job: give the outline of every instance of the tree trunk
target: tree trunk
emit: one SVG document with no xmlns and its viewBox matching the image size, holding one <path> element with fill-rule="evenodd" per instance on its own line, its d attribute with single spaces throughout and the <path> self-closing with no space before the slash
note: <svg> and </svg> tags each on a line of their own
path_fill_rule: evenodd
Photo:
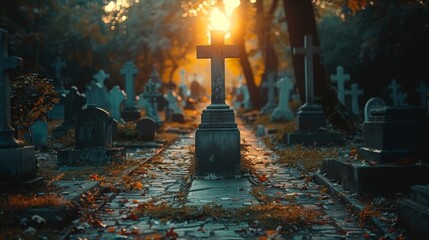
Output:
<svg viewBox="0 0 429 240">
<path fill-rule="evenodd" d="M 235 24 L 231 27 L 234 27 L 231 32 L 234 34 L 235 43 L 239 45 L 240 53 L 240 62 L 247 85 L 253 109 L 254 108 L 260 108 L 260 97 L 259 90 L 255 83 L 253 70 L 252 70 L 251 66 L 245 46 L 244 32 L 245 26 L 246 13 L 247 9 L 247 2 L 242 2 L 239 7 L 235 11 Z"/>
<path fill-rule="evenodd" d="M 336 89 L 331 86 L 325 67 L 322 63 L 320 55 L 315 55 L 313 59 L 314 69 L 314 92 L 316 101 L 321 105 L 329 122 L 336 128 L 348 134 L 355 134 L 358 130 L 358 123 L 351 119 L 347 113 L 344 106 L 338 101 Z M 312 36 L 314 46 L 320 47 L 320 44 L 312 1 L 313 0 L 283 0 L 283 4 L 287 22 L 291 48 L 300 47 L 304 47 L 304 35 L 309 34 Z M 304 102 L 305 96 L 305 85 L 304 62 L 304 57 L 301 55 L 294 55 L 292 58 L 293 67 L 298 89 L 302 102 Z"/>
</svg>

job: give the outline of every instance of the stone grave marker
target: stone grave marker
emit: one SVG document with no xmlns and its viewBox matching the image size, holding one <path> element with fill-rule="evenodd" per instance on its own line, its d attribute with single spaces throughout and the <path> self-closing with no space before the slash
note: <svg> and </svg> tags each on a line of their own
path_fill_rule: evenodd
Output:
<svg viewBox="0 0 429 240">
<path fill-rule="evenodd" d="M 125 87 L 127 98 L 126 97 L 125 107 L 122 113 L 122 117 L 127 121 L 134 121 L 140 118 L 140 111 L 137 109 L 135 101 L 134 80 L 134 75 L 138 73 L 137 69 L 133 62 L 129 61 L 125 63 L 120 72 L 124 76 L 125 80 Z"/>
<path fill-rule="evenodd" d="M 168 102 L 168 108 L 171 109 L 173 114 L 181 114 L 183 112 L 178 103 L 178 97 L 176 93 L 172 90 L 169 90 L 167 94 L 166 98 Z"/>
<path fill-rule="evenodd" d="M 372 118 L 372 116 L 371 111 L 376 108 L 385 107 L 386 105 L 386 104 L 383 99 L 375 97 L 373 97 L 366 102 L 364 109 L 364 121 L 367 122 Z"/>
<path fill-rule="evenodd" d="M 352 83 L 351 85 L 351 89 L 346 91 L 346 95 L 349 95 L 351 98 L 351 108 L 353 113 L 357 115 L 361 114 L 360 113 L 359 104 L 359 98 L 362 94 L 363 96 L 363 90 L 359 88 L 357 83 Z"/>
<path fill-rule="evenodd" d="M 36 169 L 35 150 L 34 146 L 23 146 L 22 142 L 15 139 L 14 130 L 11 125 L 10 96 L 9 77 L 7 71 L 23 65 L 23 61 L 21 58 L 13 56 L 8 56 L 8 32 L 5 30 L 0 28 L 0 157 L 0 179 L 15 184 L 35 177 Z"/>
<path fill-rule="evenodd" d="M 31 140 L 30 144 L 33 145 L 38 148 L 42 148 L 47 146 L 48 142 L 48 123 L 45 121 L 36 121 L 30 126 L 31 136 L 32 137 L 28 136 L 29 140 L 31 139 Z"/>
<path fill-rule="evenodd" d="M 218 176 L 232 176 L 241 174 L 240 160 L 241 156 L 240 149 L 240 133 L 235 122 L 235 115 L 233 110 L 225 102 L 225 79 L 224 58 L 235 58 L 239 57 L 239 48 L 235 45 L 224 45 L 224 31 L 211 30 L 211 45 L 205 46 L 197 46 L 197 58 L 211 58 L 211 104 L 204 109 L 201 116 L 201 122 L 196 130 L 195 139 L 196 176 L 206 176 L 210 174 L 214 174 Z"/>
<path fill-rule="evenodd" d="M 279 90 L 279 102 L 278 106 L 273 112 L 270 118 L 270 120 L 274 122 L 279 121 L 289 121 L 294 120 L 294 116 L 292 112 L 289 107 L 289 100 L 290 92 L 293 88 L 294 84 L 292 82 L 287 76 L 284 77 L 277 81 L 276 86 Z"/>
<path fill-rule="evenodd" d="M 56 128 L 52 130 L 52 134 L 55 138 L 55 136 L 59 136 L 65 134 L 68 130 L 69 129 L 73 127 L 74 118 L 77 112 L 79 112 L 86 103 L 86 96 L 78 91 L 78 89 L 76 86 L 72 86 L 69 90 L 69 92 L 60 100 L 63 102 L 64 108 L 64 120 L 61 125 Z"/>
<path fill-rule="evenodd" d="M 262 82 L 262 87 L 264 88 L 268 88 L 268 99 L 267 103 L 261 110 L 261 114 L 270 114 L 277 106 L 275 100 L 276 77 L 274 72 L 268 72 L 264 74 L 266 80 Z"/>
<path fill-rule="evenodd" d="M 427 107 L 428 106 L 427 102 L 428 102 L 427 98 L 428 98 L 429 91 L 429 87 L 426 85 L 426 81 L 421 81 L 419 82 L 419 86 L 416 90 L 417 94 L 418 92 L 420 96 L 420 102 L 421 106 Z"/>
<path fill-rule="evenodd" d="M 237 90 L 239 95 L 243 97 L 242 98 L 241 104 L 245 111 L 246 110 L 251 110 L 252 108 L 250 100 L 250 94 L 246 83 L 245 85 L 242 80 L 242 75 L 240 75 L 239 78 L 239 86 Z"/>
<path fill-rule="evenodd" d="M 393 106 L 405 106 L 405 100 L 407 96 L 407 93 L 402 92 L 400 88 L 400 87 L 399 83 L 398 85 L 395 79 L 393 79 L 389 85 L 388 87 L 391 91 L 390 96 L 391 100 L 392 98 Z"/>
<path fill-rule="evenodd" d="M 146 110 L 146 116 L 153 119 L 154 120 L 158 123 L 162 122 L 161 121 L 158 114 L 157 100 L 160 94 L 157 89 L 157 84 L 151 79 L 150 78 L 146 84 L 145 83 L 144 91 L 142 94 L 143 98 L 147 99 L 149 103 L 148 107 L 149 106 Z"/>
<path fill-rule="evenodd" d="M 340 101 L 344 106 L 345 102 L 345 82 L 350 80 L 350 75 L 344 73 L 344 69 L 342 66 L 338 66 L 336 70 L 338 70 L 337 71 L 336 75 L 331 75 L 331 81 L 333 82 L 337 82 L 337 91 L 338 97 Z"/>
<path fill-rule="evenodd" d="M 189 93 L 188 88 L 186 84 L 186 80 L 185 75 L 186 74 L 185 70 L 182 69 L 180 72 L 180 78 L 179 91 L 178 93 L 182 100 L 182 105 L 184 106 L 186 101 L 185 100 L 189 97 Z"/>
<path fill-rule="evenodd" d="M 154 139 L 157 131 L 159 127 L 158 123 L 153 119 L 149 117 L 141 117 L 136 123 L 136 130 L 139 134 L 144 140 L 148 140 L 150 141 Z"/>
<path fill-rule="evenodd" d="M 86 89 L 85 95 L 87 96 L 87 103 L 90 104 L 94 104 L 98 107 L 105 109 L 106 111 L 110 111 L 110 103 L 108 97 L 108 93 L 107 88 L 105 85 L 105 81 L 110 76 L 103 71 L 105 70 L 101 70 L 93 76 L 94 80 L 90 82 Z"/>
<path fill-rule="evenodd" d="M 120 87 L 116 85 L 109 91 L 109 100 L 111 104 L 111 116 L 119 122 L 123 123 L 125 122 L 121 115 L 121 105 L 126 98 L 126 95 L 124 91 L 120 89 Z"/>
<path fill-rule="evenodd" d="M 60 57 L 56 57 L 54 62 L 50 65 L 54 70 L 54 89 L 60 97 L 64 96 L 67 92 L 64 88 L 63 78 L 62 73 L 62 69 L 66 66 L 66 62 L 62 61 Z M 64 106 L 61 102 L 56 104 L 55 104 L 53 109 L 48 112 L 48 119 L 53 120 L 62 120 L 64 117 Z"/>
<path fill-rule="evenodd" d="M 125 148 L 112 148 L 112 127 L 113 119 L 107 111 L 94 105 L 90 104 L 84 109 L 80 111 L 76 114 L 75 127 L 75 149 L 71 150 L 62 150 L 57 152 L 58 164 L 60 166 L 64 165 L 71 166 L 101 165 L 112 161 L 114 156 L 125 157 Z"/>
<path fill-rule="evenodd" d="M 343 140 L 340 134 L 333 132 L 321 131 L 320 129 L 326 127 L 326 119 L 321 107 L 315 103 L 314 98 L 313 55 L 320 52 L 319 48 L 312 45 L 312 35 L 304 35 L 304 47 L 298 48 L 294 48 L 293 51 L 294 55 L 304 55 L 305 69 L 305 97 L 306 101 L 304 105 L 300 107 L 297 116 L 297 130 L 286 135 L 288 144 L 295 144 L 312 145 L 316 143 L 319 145 L 334 144 L 343 145 Z"/>
</svg>

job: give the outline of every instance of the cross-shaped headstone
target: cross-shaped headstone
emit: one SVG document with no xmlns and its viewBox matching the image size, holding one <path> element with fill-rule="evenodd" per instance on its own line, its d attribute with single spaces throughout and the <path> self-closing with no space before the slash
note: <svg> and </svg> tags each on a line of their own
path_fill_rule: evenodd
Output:
<svg viewBox="0 0 429 240">
<path fill-rule="evenodd" d="M 277 81 L 276 86 L 279 90 L 279 100 L 278 109 L 280 109 L 282 111 L 290 111 L 289 106 L 289 102 L 290 90 L 292 90 L 294 85 L 291 80 L 287 77 L 284 77 Z"/>
<path fill-rule="evenodd" d="M 276 105 L 275 100 L 275 90 L 276 84 L 275 79 L 275 75 L 271 73 L 267 73 L 266 75 L 268 79 L 262 83 L 262 87 L 264 88 L 268 88 L 268 99 L 267 106 L 274 106 Z"/>
<path fill-rule="evenodd" d="M 125 104 L 125 107 L 130 108 L 134 108 L 135 106 L 135 101 L 134 84 L 134 80 L 133 76 L 138 73 L 137 69 L 133 62 L 131 61 L 127 61 L 123 66 L 120 71 L 120 74 L 124 75 L 125 79 L 125 91 L 127 96 Z"/>
<path fill-rule="evenodd" d="M 399 106 L 399 96 L 398 94 L 400 89 L 400 85 L 398 84 L 397 83 L 395 79 L 393 79 L 388 87 L 391 91 L 390 97 L 392 98 L 393 104 L 395 106 Z"/>
<path fill-rule="evenodd" d="M 60 57 L 56 57 L 55 61 L 51 64 L 51 66 L 55 71 L 55 78 L 57 81 L 61 81 L 62 79 L 62 74 L 61 70 L 66 66 L 66 63 L 62 61 Z"/>
<path fill-rule="evenodd" d="M 304 47 L 298 48 L 294 48 L 293 50 L 293 54 L 296 55 L 304 55 L 305 69 L 305 83 L 306 105 L 313 104 L 314 104 L 314 91 L 313 62 L 313 55 L 319 53 L 320 53 L 320 48 L 312 45 L 312 36 L 310 35 L 305 35 L 304 38 Z"/>
<path fill-rule="evenodd" d="M 426 107 L 427 105 L 427 98 L 429 91 L 429 90 L 428 86 L 427 86 L 425 81 L 420 81 L 419 84 L 419 88 L 416 89 L 420 96 L 421 105 Z"/>
<path fill-rule="evenodd" d="M 157 84 L 151 79 L 150 78 L 146 84 L 145 83 L 144 90 L 142 96 L 147 99 L 150 104 L 150 110 L 146 109 L 148 117 L 152 117 L 155 121 L 159 121 L 160 120 L 158 114 L 157 99 L 160 94 L 157 89 Z"/>
<path fill-rule="evenodd" d="M 406 106 L 407 104 L 406 105 L 405 100 L 408 94 L 402 91 L 398 91 L 397 94 L 396 105 L 394 106 Z"/>
<path fill-rule="evenodd" d="M 360 113 L 359 106 L 359 102 L 358 100 L 359 96 L 363 95 L 363 90 L 359 88 L 357 83 L 352 83 L 351 86 L 351 90 L 347 90 L 346 93 L 346 94 L 351 96 L 351 104 L 352 112 L 357 115 Z"/>
<path fill-rule="evenodd" d="M 0 148 L 11 148 L 20 146 L 19 142 L 15 139 L 14 135 L 14 131 L 11 125 L 10 98 L 10 91 L 9 78 L 7 70 L 16 68 L 23 65 L 23 61 L 21 58 L 13 56 L 9 57 L 8 54 L 8 32 L 0 28 Z"/>
<path fill-rule="evenodd" d="M 103 68 L 102 70 L 101 70 L 92 77 L 96 80 L 97 84 L 98 83 L 102 86 L 104 86 L 104 83 L 107 78 L 109 78 L 110 75 L 104 72 Z"/>
<path fill-rule="evenodd" d="M 160 74 L 158 72 L 156 64 L 155 64 L 152 66 L 152 70 L 150 75 L 149 78 L 153 80 L 152 81 L 156 84 L 156 88 L 159 89 L 161 86 L 161 81 Z"/>
<path fill-rule="evenodd" d="M 338 66 L 336 75 L 331 75 L 331 81 L 336 82 L 337 82 L 337 89 L 338 97 L 341 103 L 344 104 L 345 102 L 345 81 L 349 81 L 350 79 L 350 75 L 348 74 L 344 74 L 344 69 L 342 66 Z"/>
<path fill-rule="evenodd" d="M 239 47 L 236 45 L 224 45 L 224 32 L 217 30 L 211 30 L 211 45 L 207 46 L 197 46 L 197 58 L 211 58 L 211 87 L 212 91 L 211 98 L 211 104 L 216 104 L 225 105 L 225 65 L 224 58 L 239 58 Z"/>
<path fill-rule="evenodd" d="M 120 89 L 120 87 L 116 85 L 109 91 L 109 95 L 111 106 L 111 116 L 115 119 L 120 122 L 122 122 L 124 121 L 121 116 L 121 103 L 126 99 L 124 91 Z"/>
</svg>

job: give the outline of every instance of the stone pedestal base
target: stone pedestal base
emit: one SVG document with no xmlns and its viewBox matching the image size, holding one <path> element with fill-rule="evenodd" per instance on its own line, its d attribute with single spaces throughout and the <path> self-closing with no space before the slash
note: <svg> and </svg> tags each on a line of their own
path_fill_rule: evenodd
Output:
<svg viewBox="0 0 429 240">
<path fill-rule="evenodd" d="M 195 139 L 196 172 L 196 176 L 205 176 L 209 174 L 213 174 L 217 176 L 232 176 L 241 174 L 240 162 L 241 158 L 240 151 L 240 133 L 235 122 L 234 113 L 232 109 L 230 109 L 228 105 L 217 105 L 211 104 L 203 112 L 201 117 L 202 121 L 199 127 L 196 131 Z"/>
<path fill-rule="evenodd" d="M 290 121 L 294 120 L 294 115 L 291 110 L 287 111 L 283 110 L 275 109 L 272 114 L 270 118 L 270 121 L 274 122 L 283 121 Z"/>
<path fill-rule="evenodd" d="M 321 127 L 322 128 L 326 127 L 326 118 L 324 113 L 322 109 L 319 105 L 311 104 L 304 104 L 299 110 L 297 114 L 297 130 L 300 131 L 319 131 Z"/>
<path fill-rule="evenodd" d="M 122 157 L 126 157 L 126 148 L 120 148 L 98 149 L 84 149 L 62 150 L 57 152 L 57 163 L 59 167 L 64 165 L 71 166 L 84 166 L 103 165 L 112 161 L 116 158 L 119 159 Z"/>
<path fill-rule="evenodd" d="M 141 115 L 139 110 L 136 108 L 125 108 L 123 112 L 121 112 L 121 115 L 124 120 L 128 122 L 129 121 L 135 121 L 139 119 Z"/>
<path fill-rule="evenodd" d="M 16 179 L 23 180 L 33 178 L 36 176 L 36 170 L 35 147 L 33 146 L 23 146 L 25 147 L 14 148 L 10 148 L 0 149 L 0 179 Z"/>
<path fill-rule="evenodd" d="M 408 194 L 412 185 L 419 184 L 427 184 L 429 181 L 429 165 L 423 165 L 419 166 L 415 165 L 383 164 L 377 164 L 373 166 L 363 164 L 359 161 L 347 162 L 343 160 L 331 159 L 326 159 L 322 161 L 321 172 L 327 178 L 339 184 L 345 189 L 358 194 L 359 195 L 368 195 L 373 197 L 382 196 L 388 197 L 400 192 L 404 194 Z"/>
<path fill-rule="evenodd" d="M 277 106 L 275 104 L 271 104 L 267 103 L 268 104 L 261 108 L 261 109 L 260 113 L 264 115 L 269 114 L 271 114 Z"/>
</svg>

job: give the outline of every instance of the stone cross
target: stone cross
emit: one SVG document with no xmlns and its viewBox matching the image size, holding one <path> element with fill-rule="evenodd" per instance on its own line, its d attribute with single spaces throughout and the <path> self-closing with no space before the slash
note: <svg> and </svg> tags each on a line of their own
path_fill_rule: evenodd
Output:
<svg viewBox="0 0 429 240">
<path fill-rule="evenodd" d="M 344 104 L 345 102 L 345 87 L 344 85 L 345 81 L 349 81 L 350 79 L 350 75 L 348 74 L 344 74 L 344 69 L 342 66 L 338 66 L 337 69 L 337 74 L 335 75 L 331 75 L 331 81 L 336 82 L 337 82 L 337 89 L 338 97 L 341 103 Z"/>
<path fill-rule="evenodd" d="M 352 112 L 357 115 L 360 113 L 359 106 L 359 102 L 358 100 L 359 96 L 363 95 L 363 90 L 359 88 L 357 83 L 352 83 L 351 86 L 351 90 L 347 90 L 346 93 L 346 94 L 351 96 L 351 104 Z"/>
<path fill-rule="evenodd" d="M 95 79 L 97 83 L 101 84 L 101 86 L 104 86 L 104 83 L 107 78 L 109 78 L 110 75 L 105 73 L 103 69 L 101 70 L 92 77 Z"/>
<path fill-rule="evenodd" d="M 408 94 L 402 91 L 398 91 L 397 94 L 396 105 L 394 106 L 406 106 L 407 104 L 406 105 L 405 100 Z"/>
<path fill-rule="evenodd" d="M 5 30 L 0 28 L 0 148 L 12 148 L 19 147 L 20 145 L 19 141 L 16 140 L 14 136 L 14 130 L 11 126 L 10 92 L 9 77 L 7 71 L 7 70 L 16 68 L 23 65 L 23 61 L 21 58 L 13 56 L 9 57 L 8 54 L 8 32 Z"/>
<path fill-rule="evenodd" d="M 82 94 L 79 92 L 77 87 L 76 86 L 72 86 L 69 90 L 69 94 L 68 92 L 63 99 L 64 107 L 64 123 L 72 123 L 77 112 L 79 112 L 86 103 L 86 96 Z"/>
<path fill-rule="evenodd" d="M 394 106 L 398 106 L 400 105 L 399 101 L 399 97 L 400 85 L 396 83 L 396 81 L 397 80 L 393 79 L 388 87 L 391 91 L 390 97 L 392 98 L 393 104 Z"/>
<path fill-rule="evenodd" d="M 274 74 L 268 73 L 267 76 L 268 79 L 262 83 L 262 87 L 267 88 L 268 88 L 268 99 L 267 106 L 274 106 L 276 105 L 275 100 L 275 86 L 276 88 L 275 76 Z"/>
<path fill-rule="evenodd" d="M 429 89 L 427 85 L 426 87 L 426 82 L 424 81 L 420 81 L 419 84 L 419 88 L 416 89 L 416 90 L 420 95 L 420 97 L 421 105 L 425 107 L 427 106 L 427 99 L 426 99 L 429 92 Z"/>
<path fill-rule="evenodd" d="M 55 71 L 55 77 L 57 81 L 60 81 L 62 78 L 62 71 L 61 73 L 62 68 L 66 66 L 65 62 L 62 61 L 60 57 L 56 57 L 55 62 L 52 63 L 51 66 Z"/>
<path fill-rule="evenodd" d="M 123 66 L 120 71 L 120 74 L 124 75 L 125 79 L 125 91 L 127 96 L 125 104 L 126 107 L 133 108 L 135 107 L 135 103 L 134 101 L 135 97 L 134 88 L 134 80 L 133 76 L 138 72 L 136 67 L 132 61 L 127 61 Z"/>
<path fill-rule="evenodd" d="M 157 104 L 157 98 L 160 94 L 157 89 L 157 83 L 156 83 L 151 79 L 150 78 L 146 84 L 145 83 L 144 90 L 142 96 L 147 99 L 150 104 L 150 109 L 146 109 L 146 115 L 151 118 L 158 122 L 160 121 L 157 109 L 158 109 Z"/>
<path fill-rule="evenodd" d="M 211 86 L 212 90 L 211 99 L 211 104 L 225 105 L 225 65 L 224 58 L 239 58 L 239 47 L 236 45 L 224 45 L 224 32 L 217 30 L 211 30 L 211 45 L 207 46 L 197 46 L 197 58 L 211 58 Z"/>
<path fill-rule="evenodd" d="M 314 75 L 313 68 L 313 55 L 317 53 L 320 53 L 320 48 L 316 47 L 312 45 L 312 36 L 310 35 L 305 35 L 304 38 L 304 47 L 298 48 L 294 48 L 293 50 L 293 54 L 296 55 L 304 55 L 305 67 L 305 83 L 306 105 L 313 104 L 314 104 L 314 80 L 313 73 Z"/>
</svg>

